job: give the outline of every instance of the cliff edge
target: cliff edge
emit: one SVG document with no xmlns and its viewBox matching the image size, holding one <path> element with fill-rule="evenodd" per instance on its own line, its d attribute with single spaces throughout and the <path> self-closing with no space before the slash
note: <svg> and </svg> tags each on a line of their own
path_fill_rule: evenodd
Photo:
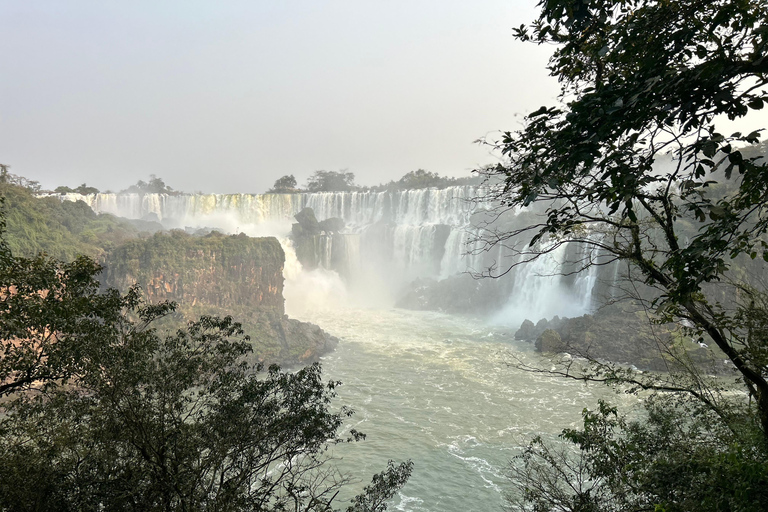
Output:
<svg viewBox="0 0 768 512">
<path fill-rule="evenodd" d="M 251 338 L 256 359 L 267 364 L 302 365 L 314 362 L 323 354 L 333 350 L 338 341 L 315 325 L 287 318 L 284 311 L 283 284 L 284 252 L 276 238 L 252 238 L 243 234 L 229 236 L 214 232 L 204 236 L 192 236 L 179 230 L 168 233 L 158 233 L 148 238 L 131 240 L 111 251 L 106 258 L 101 284 L 124 291 L 137 282 L 150 303 L 166 300 L 178 302 L 179 308 L 171 321 L 179 322 L 202 315 L 230 315 L 240 322 Z"/>
</svg>

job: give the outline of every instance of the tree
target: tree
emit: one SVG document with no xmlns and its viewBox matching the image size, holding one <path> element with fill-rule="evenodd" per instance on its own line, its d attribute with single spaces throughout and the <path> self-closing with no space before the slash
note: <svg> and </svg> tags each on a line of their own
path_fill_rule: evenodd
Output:
<svg viewBox="0 0 768 512">
<path fill-rule="evenodd" d="M 173 303 L 145 304 L 135 287 L 124 296 L 113 290 L 98 292 L 98 265 L 84 257 L 68 265 L 42 256 L 32 260 L 13 257 L 0 237 L 0 329 L 2 344 L 0 363 L 0 459 L 0 511 L 49 510 L 276 510 L 331 511 L 337 492 L 349 480 L 330 465 L 326 451 L 333 444 L 361 439 L 363 435 L 353 430 L 344 439 L 337 434 L 344 418 L 353 413 L 345 407 L 335 412 L 330 406 L 339 382 L 323 382 L 318 364 L 287 374 L 274 365 L 265 373 L 247 361 L 252 346 L 239 325 L 230 318 L 202 317 L 173 333 L 162 334 L 152 325 L 175 310 Z M 411 462 L 390 466 L 348 507 L 350 512 L 381 511 L 411 472 Z"/>
<path fill-rule="evenodd" d="M 124 308 L 132 309 L 138 302 L 135 291 L 123 297 L 113 290 L 99 294 L 99 284 L 95 277 L 102 268 L 87 257 L 80 257 L 69 263 L 62 263 L 41 254 L 33 258 L 13 257 L 5 239 L 4 218 L 0 225 L 0 316 L 0 347 L 2 354 L 0 361 L 0 397 L 29 390 L 36 386 L 52 383 L 66 384 L 70 378 L 82 375 L 94 343 L 102 343 L 115 337 L 117 325 Z"/>
<path fill-rule="evenodd" d="M 98 194 L 100 192 L 97 188 L 89 186 L 85 183 L 84 183 L 77 187 L 78 188 L 73 189 L 67 186 L 59 186 L 54 189 L 54 192 L 61 194 L 72 193 L 76 193 L 84 195 L 94 194 Z"/>
<path fill-rule="evenodd" d="M 564 106 L 540 109 L 530 115 L 523 131 L 505 134 L 497 147 L 510 161 L 490 171 L 504 180 L 496 195 L 506 208 L 546 204 L 545 219 L 491 241 L 512 241 L 530 232 L 521 251 L 533 258 L 562 244 L 588 244 L 598 249 L 602 259 L 586 261 L 585 266 L 617 259 L 628 262 L 641 272 L 646 283 L 660 291 L 652 305 L 663 320 L 688 321 L 700 332 L 711 337 L 742 375 L 758 407 L 762 428 L 768 437 L 768 385 L 765 368 L 749 354 L 747 334 L 734 316 L 708 298 L 707 284 L 722 280 L 738 255 L 768 257 L 768 245 L 762 237 L 768 228 L 768 175 L 762 155 L 736 148 L 736 142 L 758 144 L 758 132 L 723 136 L 714 129 L 718 114 L 738 118 L 760 108 L 768 96 L 761 88 L 768 83 L 768 62 L 763 57 L 768 41 L 768 33 L 760 24 L 768 15 L 768 6 L 755 2 L 622 0 L 589 3 L 561 0 L 546 3 L 533 28 L 518 28 L 519 39 L 559 45 L 550 62 L 550 71 L 561 79 Z M 653 166 L 665 154 L 672 166 L 657 170 Z"/>
<path fill-rule="evenodd" d="M 646 405 L 647 416 L 641 420 L 628 418 L 615 408 L 601 401 L 596 411 L 584 410 L 582 429 L 565 429 L 561 437 L 567 444 L 554 445 L 537 437 L 513 462 L 511 469 L 513 477 L 521 492 L 509 495 L 511 510 L 523 511 L 618 512 L 648 510 L 714 512 L 723 510 L 761 512 L 768 502 L 768 462 L 763 451 L 754 449 L 732 432 L 700 402 L 691 401 L 675 395 L 653 395 Z M 569 444 L 579 448 L 576 455 Z"/>
<path fill-rule="evenodd" d="M 135 184 L 124 190 L 121 192 L 145 194 L 170 194 L 175 193 L 173 189 L 165 184 L 163 180 L 155 175 L 151 173 L 149 182 L 145 182 L 141 179 Z"/>
<path fill-rule="evenodd" d="M 13 184 L 27 189 L 33 192 L 40 192 L 41 186 L 38 181 L 30 180 L 25 177 L 14 174 L 9 172 L 10 166 L 5 164 L 0 164 L 0 184 Z"/>
<path fill-rule="evenodd" d="M 293 193 L 298 192 L 296 178 L 292 175 L 286 175 L 276 180 L 272 188 L 266 193 Z"/>
<path fill-rule="evenodd" d="M 422 169 L 418 169 L 415 171 L 411 171 L 407 173 L 399 180 L 395 184 L 397 188 L 406 189 L 416 189 L 432 187 L 444 188 L 453 184 L 456 180 L 454 179 L 442 177 L 437 173 L 426 171 Z"/>
<path fill-rule="evenodd" d="M 314 172 L 307 181 L 306 191 L 311 192 L 349 191 L 356 188 L 354 182 L 355 178 L 354 173 L 342 171 L 326 171 L 320 170 Z"/>
<path fill-rule="evenodd" d="M 89 186 L 85 183 L 83 183 L 77 187 L 74 191 L 82 195 L 97 194 L 99 193 L 99 191 L 96 187 Z"/>
<path fill-rule="evenodd" d="M 561 105 L 536 109 L 519 132 L 506 132 L 495 145 L 507 160 L 489 171 L 500 184 L 491 195 L 505 208 L 540 206 L 545 212 L 540 221 L 508 232 L 489 230 L 487 242 L 517 247 L 521 264 L 566 244 L 587 244 L 595 249 L 577 269 L 618 260 L 630 264 L 636 284 L 654 290 L 642 296 L 658 322 L 683 322 L 692 337 L 708 336 L 736 369 L 750 401 L 729 400 L 690 366 L 661 380 L 604 366 L 579 377 L 634 384 L 638 387 L 682 394 L 705 407 L 740 444 L 765 456 L 768 439 L 768 377 L 765 336 L 756 337 L 745 321 L 752 304 L 759 303 L 765 291 L 754 283 L 739 282 L 728 270 L 760 255 L 768 262 L 768 247 L 765 236 L 768 225 L 768 169 L 759 144 L 761 125 L 748 133 L 722 134 L 716 127 L 725 118 L 746 120 L 768 100 L 768 58 L 767 3 L 723 0 L 604 0 L 598 1 L 556 0 L 541 2 L 541 15 L 530 27 L 522 26 L 515 31 L 519 40 L 556 45 L 548 67 L 561 83 Z M 719 458 L 730 453 L 728 444 L 720 444 Z M 722 297 L 738 298 L 740 302 L 723 303 Z M 568 368 L 562 374 L 574 376 Z"/>
</svg>

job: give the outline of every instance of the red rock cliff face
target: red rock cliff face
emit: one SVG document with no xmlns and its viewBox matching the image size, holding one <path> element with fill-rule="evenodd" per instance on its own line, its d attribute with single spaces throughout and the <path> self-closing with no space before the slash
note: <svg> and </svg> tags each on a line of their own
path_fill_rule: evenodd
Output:
<svg viewBox="0 0 768 512">
<path fill-rule="evenodd" d="M 284 312 L 283 287 L 284 252 L 276 238 L 255 238 L 214 234 L 203 237 L 193 237 L 181 232 L 173 232 L 169 234 L 158 234 L 148 239 L 131 241 L 112 252 L 106 262 L 104 284 L 123 290 L 137 282 L 150 302 L 165 300 L 176 301 L 181 307 L 211 306 L 219 308 L 248 309 L 266 311 L 282 316 Z"/>
<path fill-rule="evenodd" d="M 284 313 L 283 278 L 284 252 L 276 238 L 251 238 L 243 235 L 229 236 L 214 233 L 203 237 L 191 236 L 179 231 L 156 235 L 142 240 L 133 240 L 114 250 L 106 260 L 103 285 L 125 291 L 136 282 L 151 302 L 169 300 L 179 303 L 178 312 L 189 320 L 203 314 L 220 315 L 231 315 L 241 323 L 251 338 L 255 359 L 262 362 L 289 365 L 303 365 L 317 360 L 319 356 L 333 349 L 338 341 L 315 325 L 287 318 Z"/>
</svg>

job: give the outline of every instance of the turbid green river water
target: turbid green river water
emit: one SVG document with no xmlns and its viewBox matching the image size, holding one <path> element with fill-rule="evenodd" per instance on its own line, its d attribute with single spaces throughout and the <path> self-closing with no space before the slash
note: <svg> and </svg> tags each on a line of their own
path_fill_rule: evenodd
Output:
<svg viewBox="0 0 768 512">
<path fill-rule="evenodd" d="M 603 387 L 528 373 L 508 366 L 514 354 L 532 363 L 549 364 L 546 358 L 535 353 L 531 344 L 514 340 L 510 328 L 488 326 L 479 321 L 436 313 L 399 310 L 344 309 L 304 312 L 298 318 L 314 322 L 342 340 L 337 349 L 322 360 L 326 378 L 343 381 L 337 402 L 355 408 L 356 414 L 346 422 L 345 428 L 355 428 L 367 434 L 367 440 L 340 448 L 335 453 L 342 458 L 338 466 L 360 480 L 358 488 L 370 481 L 371 475 L 384 469 L 388 460 L 413 460 L 415 466 L 411 479 L 395 498 L 391 509 L 406 511 L 458 512 L 502 510 L 504 493 L 510 490 L 506 469 L 510 461 L 534 434 L 555 437 L 564 428 L 579 425 L 583 407 L 593 407 L 599 398 L 606 397 L 615 403 L 635 398 L 623 397 Z"/>
</svg>

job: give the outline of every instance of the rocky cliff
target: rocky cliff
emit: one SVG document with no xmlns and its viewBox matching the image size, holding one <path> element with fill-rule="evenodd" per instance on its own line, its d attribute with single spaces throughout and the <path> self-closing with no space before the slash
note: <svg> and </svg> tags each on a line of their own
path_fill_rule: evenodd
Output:
<svg viewBox="0 0 768 512">
<path fill-rule="evenodd" d="M 601 308 L 593 314 L 574 318 L 563 318 L 541 319 L 536 324 L 526 319 L 515 334 L 515 338 L 534 343 L 537 351 L 547 353 L 568 353 L 575 356 L 604 361 L 611 361 L 635 366 L 641 370 L 670 371 L 684 362 L 695 365 L 708 373 L 719 374 L 730 372 L 731 368 L 723 364 L 725 357 L 715 346 L 689 337 L 679 325 L 650 322 L 647 313 L 632 302 L 622 302 Z"/>
<path fill-rule="evenodd" d="M 284 252 L 276 238 L 253 238 L 242 235 L 227 236 L 215 232 L 204 236 L 192 236 L 181 231 L 158 233 L 148 238 L 129 241 L 111 252 L 107 257 L 103 277 L 104 286 L 117 288 L 123 291 L 137 282 L 150 302 L 168 300 L 178 302 L 181 318 L 192 318 L 204 314 L 231 315 L 241 322 L 252 339 L 255 357 L 260 361 L 287 365 L 304 364 L 314 361 L 322 354 L 333 349 L 337 341 L 314 325 L 287 318 L 284 313 L 283 278 Z"/>
</svg>

